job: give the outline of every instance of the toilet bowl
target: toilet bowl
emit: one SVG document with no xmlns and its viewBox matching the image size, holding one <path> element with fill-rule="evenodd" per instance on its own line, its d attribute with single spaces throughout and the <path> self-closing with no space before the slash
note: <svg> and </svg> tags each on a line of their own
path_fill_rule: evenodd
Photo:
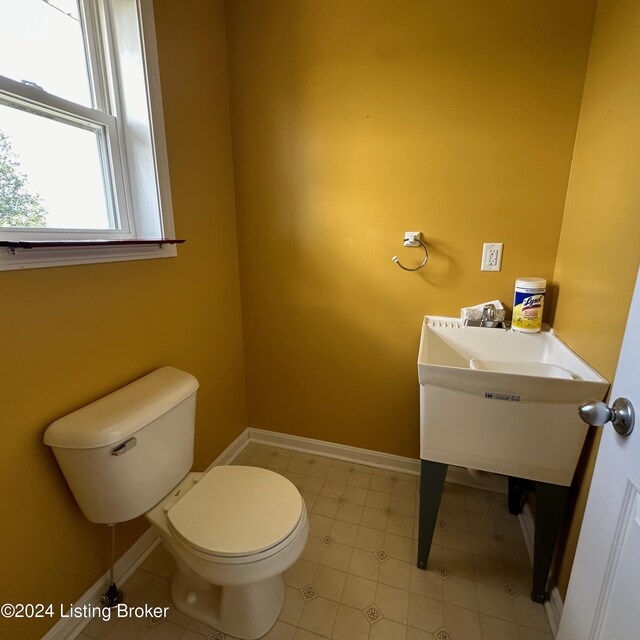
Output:
<svg viewBox="0 0 640 640">
<path fill-rule="evenodd" d="M 239 639 L 254 640 L 266 634 L 277 619 L 284 600 L 283 573 L 300 557 L 309 533 L 305 504 L 296 487 L 285 477 L 266 469 L 238 466 L 215 466 L 203 474 L 192 473 L 197 381 L 192 375 L 171 367 L 164 367 L 52 423 L 45 432 L 44 441 L 51 449 L 82 512 L 91 522 L 113 524 L 130 520 L 144 514 L 159 533 L 163 543 L 177 563 L 171 587 L 172 601 L 181 612 Z"/>
<path fill-rule="evenodd" d="M 190 473 L 171 494 L 144 515 L 159 532 L 163 544 L 175 560 L 177 569 L 172 579 L 171 592 L 173 602 L 182 613 L 237 638 L 254 639 L 265 635 L 276 621 L 284 602 L 285 590 L 282 574 L 301 556 L 308 536 L 308 523 L 305 505 L 297 489 L 285 478 L 271 471 L 259 468 L 238 466 L 213 467 L 207 474 Z"/>
</svg>

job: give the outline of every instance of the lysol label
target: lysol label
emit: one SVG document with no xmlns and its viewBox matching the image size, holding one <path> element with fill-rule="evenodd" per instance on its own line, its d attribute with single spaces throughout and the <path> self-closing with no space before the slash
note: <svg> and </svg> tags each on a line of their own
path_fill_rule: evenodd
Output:
<svg viewBox="0 0 640 640">
<path fill-rule="evenodd" d="M 534 296 L 530 296 L 525 298 L 522 302 L 522 308 L 527 309 L 537 307 L 542 307 L 544 295 L 536 295 Z"/>
<path fill-rule="evenodd" d="M 511 394 L 491 392 L 485 392 L 484 397 L 488 399 L 510 401 L 515 402 L 519 402 L 522 396 Z"/>
<path fill-rule="evenodd" d="M 540 331 L 541 327 L 545 294 L 539 290 L 523 289 L 516 288 L 514 298 L 514 303 L 512 323 L 512 328 L 517 331 L 534 332 Z"/>
</svg>

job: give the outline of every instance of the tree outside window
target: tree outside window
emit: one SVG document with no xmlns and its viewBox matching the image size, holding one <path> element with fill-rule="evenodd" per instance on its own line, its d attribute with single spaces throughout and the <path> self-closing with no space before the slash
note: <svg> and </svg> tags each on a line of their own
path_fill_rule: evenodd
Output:
<svg viewBox="0 0 640 640">
<path fill-rule="evenodd" d="M 42 205 L 40 195 L 31 191 L 26 175 L 20 171 L 20 163 L 16 155 L 13 151 L 10 139 L 0 129 L 0 227 L 46 227 L 46 211 Z"/>
</svg>

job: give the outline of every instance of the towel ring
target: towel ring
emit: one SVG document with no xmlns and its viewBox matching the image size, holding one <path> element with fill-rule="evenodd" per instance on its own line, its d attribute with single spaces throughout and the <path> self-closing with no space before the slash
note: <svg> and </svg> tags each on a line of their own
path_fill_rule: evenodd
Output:
<svg viewBox="0 0 640 640">
<path fill-rule="evenodd" d="M 398 256 L 394 256 L 391 260 L 395 263 L 403 270 L 413 272 L 423 268 L 426 264 L 429 258 L 429 253 L 426 244 L 421 240 L 417 236 L 413 240 L 421 245 L 425 252 L 425 256 L 421 264 L 414 268 L 406 267 L 399 262 Z M 410 245 L 404 245 L 407 246 L 412 246 Z"/>
</svg>

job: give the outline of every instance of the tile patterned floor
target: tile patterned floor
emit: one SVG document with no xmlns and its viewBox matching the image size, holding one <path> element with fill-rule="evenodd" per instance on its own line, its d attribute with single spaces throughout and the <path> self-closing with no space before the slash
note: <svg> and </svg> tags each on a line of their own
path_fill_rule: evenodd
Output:
<svg viewBox="0 0 640 640">
<path fill-rule="evenodd" d="M 415 568 L 416 551 L 418 478 L 413 476 L 252 443 L 233 462 L 269 468 L 287 477 L 299 488 L 307 504 L 310 523 L 310 537 L 301 558 L 285 575 L 287 596 L 279 620 L 264 639 L 277 640 L 553 640 L 543 607 L 529 601 L 531 567 L 517 519 L 507 513 L 506 496 L 446 483 L 427 572 Z M 170 607 L 167 619 L 153 625 L 148 620 L 92 621 L 80 636 L 81 640 L 234 640 L 183 615 L 172 606 L 168 592 L 173 560 L 162 547 L 158 547 L 122 587 L 128 602 Z"/>
</svg>

